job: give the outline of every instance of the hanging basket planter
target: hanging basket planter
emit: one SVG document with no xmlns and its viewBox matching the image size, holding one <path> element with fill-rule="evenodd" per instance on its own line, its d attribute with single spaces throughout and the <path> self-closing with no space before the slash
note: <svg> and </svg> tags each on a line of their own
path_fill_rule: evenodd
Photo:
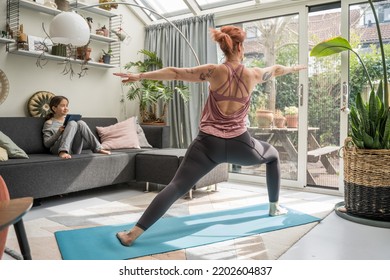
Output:
<svg viewBox="0 0 390 280">
<path fill-rule="evenodd" d="M 351 138 L 346 138 L 343 150 L 344 166 L 345 206 L 347 213 L 361 217 L 385 221 L 390 221 L 390 150 L 384 149 L 360 149 L 355 147 Z"/>
</svg>

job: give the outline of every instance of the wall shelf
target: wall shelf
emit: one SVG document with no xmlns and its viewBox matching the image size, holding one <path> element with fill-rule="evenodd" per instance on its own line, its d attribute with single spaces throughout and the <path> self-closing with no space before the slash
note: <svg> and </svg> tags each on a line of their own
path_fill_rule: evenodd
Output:
<svg viewBox="0 0 390 280">
<path fill-rule="evenodd" d="M 118 15 L 110 11 L 102 9 L 98 7 L 94 7 L 86 8 L 84 8 L 90 5 L 90 4 L 85 3 L 77 1 L 73 3 L 70 5 L 76 9 L 74 10 L 86 11 L 103 16 L 110 17 L 114 17 Z"/>
<path fill-rule="evenodd" d="M 41 57 L 42 59 L 46 59 L 56 61 L 65 62 L 69 61 L 72 63 L 82 64 L 85 62 L 82 60 L 52 55 L 48 53 L 44 53 L 36 51 L 15 50 L 10 52 L 11 54 L 22 55 L 32 57 L 39 59 Z M 116 66 L 114 65 L 101 63 L 92 61 L 88 61 L 85 65 L 87 66 L 99 68 L 115 68 Z"/>
<path fill-rule="evenodd" d="M 43 4 L 38 4 L 34 2 L 26 0 L 19 0 L 19 3 L 20 7 L 23 7 L 27 9 L 33 10 L 44 13 L 54 15 L 56 15 L 62 12 L 61 10 L 56 9 L 42 5 Z"/>
<path fill-rule="evenodd" d="M 20 16 L 25 10 L 29 10 L 54 16 L 61 13 L 63 11 L 28 0 L 7 0 L 7 21 L 8 22 L 15 35 L 17 33 L 20 23 Z M 86 65 L 90 67 L 103 68 L 114 68 L 120 65 L 120 39 L 111 31 L 108 36 L 104 36 L 91 33 L 89 46 L 93 49 L 99 49 L 112 50 L 113 56 L 111 59 L 111 64 L 107 64 L 96 62 L 99 58 L 95 57 L 95 62 L 88 61 Z M 85 13 L 93 15 L 99 15 L 103 21 L 102 25 L 106 25 L 108 30 L 119 30 L 121 27 L 121 16 L 110 11 L 105 10 L 98 7 L 93 7 L 87 8 L 88 4 L 80 2 L 76 0 L 77 1 L 70 1 L 71 8 L 84 17 L 86 17 Z M 42 52 L 31 50 L 24 50 L 18 49 L 16 40 L 11 39 L 0 38 L 0 43 L 7 44 L 7 51 L 13 54 L 34 57 L 38 59 L 42 56 Z M 73 63 L 84 64 L 83 60 L 62 57 L 45 53 L 44 58 L 48 60 L 62 61 L 65 62 L 69 60 Z M 39 16 L 37 15 L 36 23 L 39 24 Z M 26 34 L 31 35 L 39 37 L 40 34 Z"/>
<path fill-rule="evenodd" d="M 0 38 L 0 43 L 4 44 L 11 43 L 15 43 L 15 40 L 13 39 L 4 38 Z"/>
<path fill-rule="evenodd" d="M 116 39 L 109 37 L 98 35 L 91 33 L 90 38 L 92 40 L 104 42 L 108 43 L 113 42 L 118 42 L 118 39 Z"/>
</svg>

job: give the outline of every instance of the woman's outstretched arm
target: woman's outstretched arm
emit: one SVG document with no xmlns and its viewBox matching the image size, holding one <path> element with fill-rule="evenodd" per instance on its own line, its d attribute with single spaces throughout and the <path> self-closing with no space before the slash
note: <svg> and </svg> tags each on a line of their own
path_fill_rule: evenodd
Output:
<svg viewBox="0 0 390 280">
<path fill-rule="evenodd" d="M 289 67 L 289 66 L 278 65 L 274 65 L 269 67 L 263 68 L 254 68 L 256 73 L 256 79 L 258 83 L 262 83 L 267 81 L 274 77 L 281 76 L 292 73 L 297 72 L 301 70 L 307 69 L 307 65 L 298 65 Z"/>
<path fill-rule="evenodd" d="M 217 65 L 211 64 L 206 64 L 200 66 L 189 68 L 166 67 L 155 71 L 146 72 L 134 74 L 132 73 L 114 73 L 114 75 L 121 77 L 123 83 L 131 82 L 135 82 L 143 79 L 154 80 L 166 81 L 173 80 L 178 80 L 190 82 L 200 82 L 209 81 L 213 76 L 217 68 Z"/>
</svg>

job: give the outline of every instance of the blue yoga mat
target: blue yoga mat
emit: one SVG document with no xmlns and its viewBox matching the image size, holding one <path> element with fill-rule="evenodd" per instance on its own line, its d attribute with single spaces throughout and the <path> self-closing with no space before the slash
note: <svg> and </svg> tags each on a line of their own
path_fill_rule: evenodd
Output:
<svg viewBox="0 0 390 280">
<path fill-rule="evenodd" d="M 136 241 L 131 247 L 122 246 L 116 237 L 118 231 L 130 229 L 135 223 L 109 226 L 101 226 L 74 230 L 56 231 L 55 235 L 63 260 L 121 260 L 199 246 L 238 238 L 305 224 L 319 221 L 319 218 L 290 209 L 287 215 L 272 217 L 268 216 L 268 204 L 262 204 L 233 209 L 179 217 L 167 217 L 159 220 L 140 237 Z"/>
</svg>

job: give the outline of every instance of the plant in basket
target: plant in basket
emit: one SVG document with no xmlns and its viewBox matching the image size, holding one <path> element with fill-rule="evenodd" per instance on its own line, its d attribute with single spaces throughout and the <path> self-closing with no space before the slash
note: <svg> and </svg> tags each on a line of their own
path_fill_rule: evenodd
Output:
<svg viewBox="0 0 390 280">
<path fill-rule="evenodd" d="M 356 95 L 356 103 L 351 107 L 349 123 L 350 127 L 349 137 L 345 140 L 345 144 L 343 149 L 344 167 L 345 202 L 345 209 L 347 213 L 371 219 L 390 221 L 390 168 L 388 163 L 390 162 L 390 114 L 387 72 L 385 56 L 379 22 L 373 3 L 369 0 L 370 6 L 374 17 L 379 40 L 379 44 L 381 55 L 382 76 L 376 89 L 373 85 L 370 75 L 359 53 L 354 50 L 346 39 L 339 37 L 332 38 L 316 45 L 312 50 L 310 55 L 316 57 L 321 57 L 336 54 L 345 51 L 349 51 L 355 54 L 360 62 L 363 68 L 371 89 L 369 99 L 367 102 L 363 100 L 361 92 Z"/>
</svg>

